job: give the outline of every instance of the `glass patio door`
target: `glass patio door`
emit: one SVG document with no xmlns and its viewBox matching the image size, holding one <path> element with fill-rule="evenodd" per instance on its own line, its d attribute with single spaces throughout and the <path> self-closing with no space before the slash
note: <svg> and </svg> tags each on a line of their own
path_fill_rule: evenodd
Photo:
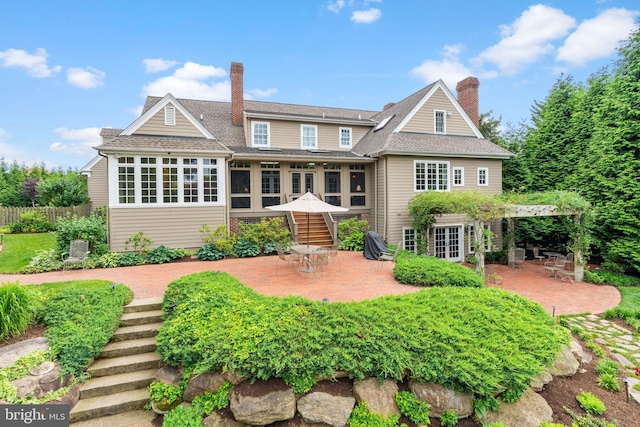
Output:
<svg viewBox="0 0 640 427">
<path fill-rule="evenodd" d="M 462 243 L 461 239 L 463 235 L 461 226 L 455 226 L 453 227 L 438 227 L 434 228 L 434 246 L 435 256 L 442 259 L 446 259 L 452 261 L 462 261 L 463 254 L 462 251 Z"/>
<path fill-rule="evenodd" d="M 291 182 L 292 186 L 291 190 L 292 194 L 297 195 L 302 195 L 308 191 L 314 194 L 315 175 L 317 175 L 313 172 L 293 172 L 291 175 Z"/>
</svg>

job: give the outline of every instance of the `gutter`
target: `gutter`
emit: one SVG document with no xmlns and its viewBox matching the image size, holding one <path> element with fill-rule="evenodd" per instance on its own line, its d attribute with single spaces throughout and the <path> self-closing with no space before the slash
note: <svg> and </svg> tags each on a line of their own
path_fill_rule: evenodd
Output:
<svg viewBox="0 0 640 427">
<path fill-rule="evenodd" d="M 285 120 L 301 122 L 311 122 L 328 123 L 349 125 L 374 127 L 377 123 L 369 119 L 363 119 L 359 120 L 353 119 L 343 119 L 309 116 L 300 116 L 294 115 L 290 116 L 271 113 L 253 113 L 244 111 L 247 118 L 278 120 Z"/>
</svg>

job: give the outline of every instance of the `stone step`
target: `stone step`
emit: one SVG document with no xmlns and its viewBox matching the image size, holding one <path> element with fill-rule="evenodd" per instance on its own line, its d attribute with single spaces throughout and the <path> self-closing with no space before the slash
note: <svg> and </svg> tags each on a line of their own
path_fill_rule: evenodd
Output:
<svg viewBox="0 0 640 427">
<path fill-rule="evenodd" d="M 148 388 L 140 389 L 116 393 L 108 395 L 79 400 L 70 412 L 70 421 L 74 422 L 94 419 L 100 417 L 117 414 L 143 408 L 150 398 Z"/>
<path fill-rule="evenodd" d="M 128 427 L 136 425 L 150 423 L 157 416 L 153 411 L 143 410 L 135 410 L 112 415 L 71 423 L 72 427 Z"/>
<path fill-rule="evenodd" d="M 136 372 L 131 372 L 120 374 L 91 378 L 81 386 L 80 393 L 80 399 L 86 399 L 116 393 L 148 387 L 151 382 L 155 380 L 158 371 L 157 367 L 156 369 L 149 369 Z"/>
<path fill-rule="evenodd" d="M 133 372 L 150 369 L 157 369 L 161 358 L 159 354 L 155 352 L 150 352 L 141 354 L 103 359 L 99 359 L 90 365 L 87 371 L 92 378 L 125 373 Z"/>
<path fill-rule="evenodd" d="M 162 317 L 164 313 L 162 310 L 149 310 L 151 311 L 146 311 L 126 313 L 123 314 L 120 319 L 120 326 L 124 327 L 127 326 L 132 326 L 153 323 L 157 323 L 162 321 Z"/>
<path fill-rule="evenodd" d="M 100 359 L 118 357 L 151 352 L 155 351 L 157 347 L 156 338 L 154 337 L 150 337 L 146 338 L 132 339 L 130 340 L 109 342 L 104 348 L 102 353 L 97 357 Z"/>
<path fill-rule="evenodd" d="M 155 298 L 136 299 L 132 300 L 128 305 L 124 306 L 124 313 L 128 313 L 144 311 L 156 310 L 160 310 L 162 307 L 163 297 L 153 297 Z"/>
<path fill-rule="evenodd" d="M 142 338 L 152 337 L 156 336 L 161 323 L 159 322 L 157 323 L 144 324 L 142 325 L 126 326 L 117 328 L 112 338 L 112 341 L 119 341 L 135 339 Z"/>
</svg>

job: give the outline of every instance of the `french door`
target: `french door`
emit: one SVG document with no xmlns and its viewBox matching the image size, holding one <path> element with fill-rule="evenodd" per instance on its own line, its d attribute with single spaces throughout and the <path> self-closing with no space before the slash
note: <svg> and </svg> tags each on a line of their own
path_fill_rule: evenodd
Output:
<svg viewBox="0 0 640 427">
<path fill-rule="evenodd" d="M 449 226 L 445 227 L 434 227 L 434 248 L 435 256 L 442 259 L 446 259 L 452 261 L 462 261 L 463 257 L 463 253 L 462 249 L 463 243 L 463 231 L 462 226 Z"/>
</svg>

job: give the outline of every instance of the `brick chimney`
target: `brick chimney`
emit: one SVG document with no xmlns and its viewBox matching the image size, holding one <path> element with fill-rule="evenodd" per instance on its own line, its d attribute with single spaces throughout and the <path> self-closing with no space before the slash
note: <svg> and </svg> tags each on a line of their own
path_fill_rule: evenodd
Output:
<svg viewBox="0 0 640 427">
<path fill-rule="evenodd" d="M 468 77 L 457 83 L 456 88 L 458 96 L 458 102 L 465 111 L 475 125 L 479 128 L 479 103 L 478 96 L 479 80 L 475 77 Z"/>
<path fill-rule="evenodd" d="M 243 63 L 236 62 L 232 62 L 230 70 L 231 86 L 231 102 L 232 124 L 238 126 L 243 126 L 243 112 L 244 108 L 243 89 Z"/>
</svg>

